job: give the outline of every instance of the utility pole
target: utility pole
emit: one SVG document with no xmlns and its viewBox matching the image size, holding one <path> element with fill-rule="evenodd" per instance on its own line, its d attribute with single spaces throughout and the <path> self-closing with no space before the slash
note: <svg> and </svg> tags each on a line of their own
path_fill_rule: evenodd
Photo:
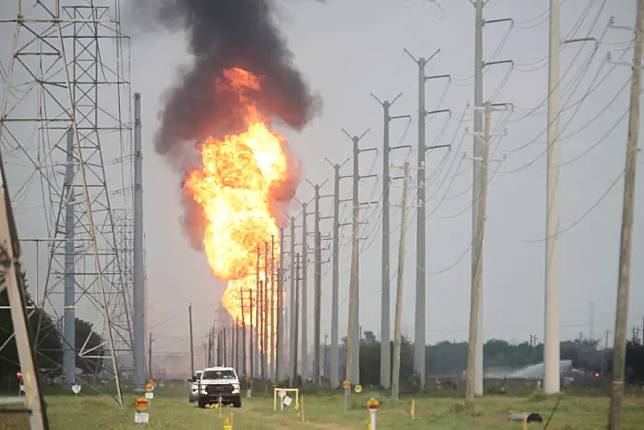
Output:
<svg viewBox="0 0 644 430">
<path fill-rule="evenodd" d="M 644 0 L 638 0 L 635 27 L 635 38 L 632 71 L 628 139 L 626 155 L 624 178 L 624 191 L 620 251 L 620 259 L 616 311 L 616 316 L 613 358 L 613 378 L 611 386 L 611 396 L 609 418 L 610 430 L 617 430 L 621 429 L 622 405 L 623 401 L 626 351 L 626 337 L 628 314 L 632 248 L 632 230 L 634 214 L 635 185 L 640 122 L 640 100 L 642 53 L 642 38 L 644 34 Z"/>
<path fill-rule="evenodd" d="M 275 239 L 273 235 L 271 235 L 271 245 L 270 278 L 270 285 L 268 314 L 269 322 L 269 334 L 268 338 L 269 342 L 269 351 L 270 363 L 268 374 L 270 380 L 272 375 L 275 364 L 275 348 L 276 350 L 275 335 L 276 328 L 275 319 L 275 245 Z"/>
<path fill-rule="evenodd" d="M 589 318 L 589 331 L 588 336 L 591 341 L 595 339 L 594 332 L 594 317 L 595 305 L 594 301 L 590 301 Z"/>
<path fill-rule="evenodd" d="M 248 377 L 247 376 L 247 372 L 246 368 L 247 364 L 246 357 L 246 329 L 244 305 L 244 294 L 245 292 L 243 287 L 240 292 L 241 302 L 240 306 L 241 308 L 241 318 L 242 340 L 242 364 L 241 368 L 244 378 Z"/>
<path fill-rule="evenodd" d="M 401 326 L 403 298 L 403 284 L 405 253 L 405 244 L 407 221 L 407 214 L 408 184 L 409 178 L 409 163 L 406 162 L 404 166 L 403 188 L 403 192 L 401 212 L 401 227 L 399 245 L 396 296 L 395 312 L 394 333 L 393 375 L 392 376 L 392 400 L 397 402 L 399 398 L 400 363 L 401 343 Z"/>
<path fill-rule="evenodd" d="M 475 5 L 475 48 L 474 71 L 474 124 L 473 156 L 476 161 L 481 156 L 482 150 L 481 136 L 482 134 L 483 114 L 483 27 L 484 23 L 483 14 L 484 0 L 469 0 Z M 473 399 L 473 395 L 483 395 L 483 363 L 482 344 L 477 331 L 476 342 L 473 349 L 470 345 L 468 355 L 474 355 L 471 369 L 469 365 L 470 358 L 468 356 L 468 379 L 473 377 L 473 392 L 467 399 Z M 483 316 L 481 298 L 482 254 L 476 254 L 472 251 L 472 261 L 471 288 L 473 297 L 475 288 L 477 289 L 476 309 L 471 308 L 470 312 L 476 314 L 479 319 L 476 321 L 477 329 L 482 327 Z M 473 243 L 478 241 L 480 234 L 477 230 L 478 223 L 481 188 L 480 178 L 481 174 L 481 163 L 474 161 L 473 166 L 472 238 Z M 478 273 L 473 272 L 480 265 L 481 269 Z M 470 340 L 472 340 L 472 334 L 470 330 Z M 470 297 L 473 305 L 474 298 Z M 476 283 L 480 284 L 475 287 Z"/>
<path fill-rule="evenodd" d="M 333 197 L 329 195 L 320 196 L 320 188 L 326 184 L 326 180 L 321 184 L 314 184 L 307 179 L 307 181 L 314 191 L 314 213 L 313 211 L 314 219 L 314 315 L 314 346 L 313 369 L 313 382 L 316 386 L 320 384 L 320 377 L 321 357 L 320 353 L 321 307 L 321 267 L 322 263 L 321 254 L 321 243 L 320 222 L 322 218 L 320 214 L 320 201 L 321 197 Z"/>
<path fill-rule="evenodd" d="M 217 331 L 216 346 L 216 365 L 219 366 L 220 366 L 221 360 L 221 342 L 220 331 Z"/>
<path fill-rule="evenodd" d="M 558 233 L 559 227 L 559 94 L 560 68 L 559 63 L 560 37 L 559 14 L 559 0 L 550 0 L 550 34 L 548 87 L 547 166 L 546 236 L 545 296 L 544 365 L 545 372 L 544 381 L 544 390 L 546 394 L 554 394 L 560 392 L 560 321 L 559 280 L 560 276 L 559 237 Z"/>
<path fill-rule="evenodd" d="M 475 157 L 473 164 L 480 164 L 478 181 L 480 185 L 480 193 L 477 212 L 478 216 L 476 228 L 477 235 L 473 244 L 472 253 L 473 257 L 472 268 L 473 279 L 471 295 L 471 309 L 469 327 L 466 398 L 466 402 L 472 402 L 475 395 L 478 395 L 476 382 L 477 378 L 482 377 L 477 371 L 476 349 L 480 341 L 479 325 L 480 321 L 479 315 L 481 294 L 482 255 L 484 238 L 485 215 L 487 194 L 488 163 L 489 149 L 490 121 L 491 107 L 489 101 L 485 106 L 485 129 L 483 135 L 484 142 L 480 158 Z"/>
<path fill-rule="evenodd" d="M 150 379 L 153 375 L 152 368 L 152 346 L 153 340 L 152 335 L 152 331 L 149 332 L 148 353 L 148 375 Z"/>
<path fill-rule="evenodd" d="M 261 292 L 260 269 L 260 247 L 257 245 L 256 254 L 256 277 L 255 302 L 255 337 L 256 341 L 252 345 L 256 359 L 256 365 L 261 369 L 261 355 L 259 346 L 260 340 L 261 321 L 260 316 L 261 309 L 260 304 Z M 255 374 L 261 374 L 261 370 L 254 369 Z"/>
<path fill-rule="evenodd" d="M 134 267 L 133 294 L 133 328 L 135 371 L 135 384 L 139 387 L 143 387 L 145 383 L 145 284 L 143 238 L 143 195 L 142 142 L 141 105 L 141 94 L 136 92 L 134 97 L 135 107 L 135 131 L 134 135 L 135 151 L 135 158 L 134 167 L 135 171 L 134 186 L 134 246 L 133 263 Z"/>
<path fill-rule="evenodd" d="M 239 359 L 240 355 L 239 354 L 239 346 L 240 340 L 239 331 L 240 325 L 239 321 L 239 317 L 235 317 L 235 319 L 233 323 L 234 331 L 234 342 L 235 364 L 235 368 L 238 369 L 240 368 Z"/>
<path fill-rule="evenodd" d="M 296 358 L 295 351 L 297 347 L 295 328 L 297 316 L 295 313 L 296 280 L 297 276 L 295 274 L 296 262 L 295 243 L 296 234 L 295 217 L 290 217 L 290 255 L 289 253 L 290 262 L 289 266 L 290 270 L 290 297 L 289 309 L 290 315 L 289 338 L 289 364 L 292 369 L 296 364 Z M 292 379 L 292 383 L 294 383 L 294 379 Z"/>
<path fill-rule="evenodd" d="M 389 161 L 389 152 L 394 149 L 405 148 L 411 148 L 407 145 L 391 148 L 389 144 L 389 134 L 390 122 L 395 119 L 400 119 L 404 118 L 411 119 L 410 115 L 390 116 L 390 107 L 402 96 L 400 92 L 391 102 L 388 100 L 382 101 L 372 92 L 371 96 L 383 107 L 383 162 L 382 185 L 382 233 L 381 266 L 381 340 L 380 363 L 380 385 L 386 389 L 390 387 L 391 377 L 390 334 L 390 242 L 389 196 L 390 186 Z"/>
<path fill-rule="evenodd" d="M 262 333 L 263 335 L 262 339 L 263 351 L 262 370 L 263 378 L 270 379 L 268 364 L 270 359 L 269 352 L 269 344 L 268 340 L 270 327 L 268 325 L 269 306 L 268 295 L 268 291 L 270 287 L 269 280 L 269 261 L 268 263 L 269 256 L 268 241 L 264 240 L 264 271 L 263 294 L 262 306 L 263 316 L 263 328 Z"/>
<path fill-rule="evenodd" d="M 293 336 L 292 340 L 293 348 L 293 353 L 291 381 L 291 386 L 295 386 L 297 379 L 297 354 L 298 326 L 299 292 L 300 270 L 300 254 L 296 253 L 295 287 L 294 302 L 293 313 L 294 317 L 293 321 Z"/>
<path fill-rule="evenodd" d="M 352 229 L 352 246 L 351 269 L 349 300 L 347 344 L 346 361 L 346 375 L 348 380 L 355 384 L 359 384 L 359 351 L 360 343 L 359 320 L 359 226 L 360 221 L 359 184 L 359 179 L 376 175 L 366 175 L 361 177 L 359 173 L 359 152 L 374 151 L 376 148 L 362 149 L 359 148 L 359 143 L 369 131 L 368 129 L 359 136 L 351 136 L 346 130 L 342 129 L 342 132 L 353 142 L 353 191 L 352 198 L 353 206 Z"/>
<path fill-rule="evenodd" d="M 63 338 L 63 371 L 65 384 L 71 387 L 75 382 L 76 357 L 75 314 L 75 230 L 75 209 L 74 164 L 74 131 L 70 128 L 66 134 L 67 153 L 65 175 L 65 254 L 64 295 Z M 138 366 L 136 371 L 137 383 L 138 381 Z"/>
<path fill-rule="evenodd" d="M 249 346 L 248 350 L 249 356 L 249 365 L 250 381 L 254 378 L 254 351 L 256 339 L 253 335 L 254 330 L 253 319 L 253 312 L 254 308 L 253 301 L 253 294 L 252 290 L 249 290 L 249 319 L 250 323 L 248 333 L 249 331 Z"/>
<path fill-rule="evenodd" d="M 426 117 L 431 113 L 438 113 L 449 112 L 449 110 L 439 110 L 427 113 L 426 106 L 426 83 L 428 79 L 450 78 L 449 75 L 426 76 L 425 67 L 441 50 L 437 50 L 428 58 L 415 58 L 407 49 L 403 51 L 418 65 L 418 131 L 417 166 L 416 243 L 416 275 L 415 308 L 414 318 L 415 322 L 414 343 L 414 372 L 419 376 L 420 388 L 424 390 L 426 379 L 426 298 L 428 283 L 426 277 L 426 189 L 425 176 L 426 154 L 427 150 L 432 149 L 426 145 Z M 437 145 L 436 147 L 449 147 L 449 145 Z"/>
<path fill-rule="evenodd" d="M 284 228 L 280 227 L 279 252 L 278 277 L 277 306 L 277 321 L 275 365 L 275 381 L 276 385 L 280 379 L 282 371 L 282 367 L 284 344 L 284 318 L 283 309 L 284 287 L 283 279 L 284 275 L 283 265 L 284 261 Z"/>
<path fill-rule="evenodd" d="M 483 61 L 483 25 L 505 22 L 512 22 L 511 18 L 484 20 L 483 15 L 483 9 L 489 0 L 469 0 L 475 8 L 475 47 L 474 70 L 474 99 L 473 156 L 474 160 L 481 160 L 483 145 L 482 139 L 483 133 L 483 67 L 502 64 L 513 64 L 512 60 Z M 477 327 L 480 334 L 477 338 L 478 342 L 471 353 L 475 355 L 474 360 L 474 366 L 471 370 L 475 372 L 474 377 L 474 395 L 483 396 L 483 338 L 482 333 L 483 323 L 482 264 L 483 254 L 477 255 L 472 251 L 472 268 L 478 268 L 479 272 L 471 274 L 471 285 L 472 295 L 476 283 L 478 283 L 479 295 L 477 309 L 469 311 L 478 315 Z M 479 224 L 479 214 L 481 202 L 481 163 L 473 162 L 472 211 L 472 243 L 475 243 L 480 235 L 476 229 Z"/>
<path fill-rule="evenodd" d="M 194 369 L 194 358 L 193 337 L 192 312 L 192 304 L 189 304 L 188 308 L 189 318 L 189 329 L 190 351 L 191 374 L 192 377 L 195 374 Z"/>
<path fill-rule="evenodd" d="M 229 358 L 229 348 L 227 338 L 227 330 L 225 322 L 222 327 L 222 333 L 223 355 L 223 360 L 224 366 L 228 366 L 230 365 Z"/>
<path fill-rule="evenodd" d="M 333 219 L 332 264 L 332 289 L 331 312 L 331 340 L 330 373 L 328 377 L 332 388 L 337 388 L 339 385 L 339 373 L 338 322 L 339 288 L 339 247 L 340 239 L 339 234 L 340 222 L 339 218 L 340 194 L 340 170 L 344 164 L 349 160 L 347 158 L 342 164 L 335 164 L 326 159 L 329 164 L 334 168 Z"/>
<path fill-rule="evenodd" d="M 260 290 L 260 303 L 258 304 L 257 311 L 260 315 L 259 317 L 260 325 L 260 331 L 258 335 L 258 353 L 260 369 L 259 368 L 260 379 L 265 380 L 266 365 L 265 364 L 266 357 L 265 352 L 265 347 L 264 342 L 266 334 L 265 331 L 265 323 L 264 314 L 265 302 L 263 296 L 263 292 L 265 288 L 265 284 L 264 280 L 259 280 Z"/>
<path fill-rule="evenodd" d="M 316 184 L 314 187 L 315 198 L 314 196 L 314 295 L 314 359 L 313 378 L 315 386 L 320 384 L 320 338 L 321 298 L 321 247 L 320 224 L 320 185 Z"/>
<path fill-rule="evenodd" d="M 308 374 L 308 330 L 307 323 L 308 318 L 307 285 L 307 262 L 308 258 L 307 235 L 307 204 L 302 202 L 302 228 L 301 232 L 302 236 L 301 251 L 302 260 L 301 264 L 302 272 L 301 314 L 301 367 L 301 375 L 303 383 L 307 380 Z"/>
</svg>

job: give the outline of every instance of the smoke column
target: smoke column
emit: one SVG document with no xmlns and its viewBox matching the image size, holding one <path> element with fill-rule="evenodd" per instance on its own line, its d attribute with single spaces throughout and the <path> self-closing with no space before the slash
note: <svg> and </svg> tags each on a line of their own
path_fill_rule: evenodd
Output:
<svg viewBox="0 0 644 430">
<path fill-rule="evenodd" d="M 239 99 L 231 94 L 219 94 L 214 91 L 216 78 L 227 68 L 240 67 L 263 77 L 262 89 L 248 95 L 260 111 L 267 116 L 280 119 L 292 128 L 301 129 L 312 117 L 318 104 L 302 76 L 293 64 L 292 54 L 277 28 L 273 0 L 132 0 L 133 14 L 139 27 L 145 27 L 149 17 L 156 17 L 156 24 L 171 31 L 182 29 L 187 32 L 190 52 L 195 56 L 193 61 L 169 90 L 160 113 L 161 126 L 155 138 L 155 148 L 174 166 L 186 170 L 194 166 L 195 144 L 208 136 L 220 137 L 230 133 L 238 133 L 244 126 Z M 200 225 L 200 211 L 189 198 L 184 198 L 184 221 L 194 247 L 201 248 L 202 232 Z M 293 172 L 290 189 L 280 190 L 281 200 L 285 202 L 292 197 L 298 182 L 299 172 Z"/>
</svg>

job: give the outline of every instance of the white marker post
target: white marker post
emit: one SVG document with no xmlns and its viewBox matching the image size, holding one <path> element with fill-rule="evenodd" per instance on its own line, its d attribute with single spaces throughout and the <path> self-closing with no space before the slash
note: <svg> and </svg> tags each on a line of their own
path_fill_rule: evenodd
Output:
<svg viewBox="0 0 644 430">
<path fill-rule="evenodd" d="M 376 430 L 377 420 L 377 414 L 380 404 L 378 400 L 374 398 L 370 398 L 368 402 L 367 403 L 367 407 L 369 411 L 370 417 L 370 429 L 372 430 Z"/>
<path fill-rule="evenodd" d="M 351 384 L 349 380 L 343 380 L 342 384 L 344 391 L 344 414 L 348 413 L 348 407 Z"/>
</svg>

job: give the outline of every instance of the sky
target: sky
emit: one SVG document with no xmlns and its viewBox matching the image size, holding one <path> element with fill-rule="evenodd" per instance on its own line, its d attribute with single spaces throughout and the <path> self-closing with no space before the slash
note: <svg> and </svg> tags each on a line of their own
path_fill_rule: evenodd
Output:
<svg viewBox="0 0 644 430">
<path fill-rule="evenodd" d="M 385 100 L 403 94 L 391 109 L 394 115 L 412 114 L 412 119 L 391 122 L 391 145 L 417 145 L 417 67 L 402 49 L 424 58 L 441 49 L 428 66 L 427 74 L 451 74 L 451 80 L 428 80 L 427 109 L 451 109 L 451 115 L 432 115 L 426 126 L 429 144 L 452 144 L 451 151 L 433 150 L 428 153 L 428 256 L 427 343 L 466 340 L 469 317 L 471 217 L 474 8 L 466 0 L 331 0 L 323 3 L 299 0 L 275 0 L 277 24 L 293 54 L 293 61 L 322 103 L 320 111 L 301 132 L 277 124 L 302 164 L 302 181 L 296 197 L 307 202 L 313 194 L 305 179 L 318 183 L 331 178 L 333 172 L 324 157 L 338 163 L 351 156 L 351 143 L 341 131 L 343 127 L 354 135 L 370 129 L 361 145 L 379 149 L 360 156 L 360 174 L 382 173 L 382 109 L 370 96 L 370 92 Z M 623 183 L 619 177 L 624 168 L 630 67 L 607 62 L 606 53 L 630 62 L 632 32 L 608 26 L 610 16 L 618 26 L 633 26 L 634 0 L 564 0 L 561 9 L 562 40 L 595 37 L 595 41 L 563 43 L 561 53 L 561 275 L 561 339 L 592 335 L 604 343 L 607 329 L 612 343 L 617 276 Z M 485 7 L 484 19 L 512 18 L 515 24 L 499 23 L 484 26 L 484 61 L 513 59 L 515 65 L 488 65 L 484 73 L 484 100 L 514 105 L 514 111 L 492 113 L 493 132 L 483 265 L 483 337 L 523 342 L 533 335 L 543 339 L 545 204 L 545 148 L 548 24 L 547 1 L 490 0 Z M 166 93 L 191 59 L 182 31 L 144 32 L 124 15 L 125 31 L 132 34 L 132 90 L 142 93 L 144 149 L 144 214 L 149 329 L 153 331 L 155 352 L 187 354 L 187 307 L 192 302 L 198 348 L 215 318 L 225 283 L 212 277 L 204 253 L 192 249 L 181 224 L 181 174 L 154 150 L 153 141 Z M 380 202 L 364 215 L 360 284 L 360 325 L 380 337 Z M 644 174 L 637 177 L 629 327 L 642 325 L 644 313 L 644 231 Z M 415 274 L 415 207 L 410 206 L 405 253 L 403 335 L 413 336 Z M 350 229 L 342 228 L 340 276 L 340 336 L 347 332 Z M 400 235 L 401 181 L 393 181 L 391 196 L 391 274 L 394 278 Z M 328 262 L 323 268 L 322 305 L 322 339 L 329 333 L 331 273 Z M 33 202 L 24 202 L 18 223 L 21 235 L 28 235 L 39 220 L 27 213 Z M 380 200 L 381 179 L 361 182 L 361 200 Z M 415 153 L 404 149 L 391 152 L 391 166 L 416 162 Z M 350 198 L 350 183 L 342 182 L 342 198 Z M 330 201 L 322 201 L 323 215 L 331 215 Z M 349 219 L 351 207 L 342 205 L 343 222 Z M 331 233 L 331 221 L 323 221 L 322 234 Z M 342 174 L 351 174 L 348 163 Z M 1 60 L 6 65 L 6 47 Z M 333 191 L 328 183 L 323 192 Z M 27 265 L 34 259 L 25 255 Z M 8 7 L 0 7 L 3 17 Z"/>
</svg>

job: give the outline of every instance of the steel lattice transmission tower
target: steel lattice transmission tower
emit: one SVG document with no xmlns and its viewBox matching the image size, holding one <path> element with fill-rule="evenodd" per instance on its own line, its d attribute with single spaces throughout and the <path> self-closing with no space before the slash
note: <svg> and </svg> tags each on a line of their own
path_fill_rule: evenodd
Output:
<svg viewBox="0 0 644 430">
<path fill-rule="evenodd" d="M 15 0 L 15 16 L 0 19 L 0 33 L 11 41 L 11 52 L 3 53 L 2 81 L 3 85 L 0 125 L 0 146 L 9 155 L 4 159 L 12 199 L 39 205 L 18 221 L 18 228 L 26 240 L 47 244 L 45 262 L 27 269 L 28 279 L 44 279 L 43 286 L 36 285 L 35 303 L 48 313 L 62 336 L 63 378 L 69 384 L 78 380 L 78 369 L 92 373 L 99 379 L 114 379 L 117 403 L 122 404 L 119 369 L 132 367 L 132 277 L 131 228 L 133 183 L 132 172 L 131 95 L 129 78 L 129 39 L 121 32 L 119 0 L 44 0 L 33 2 Z M 76 319 L 86 320 L 93 327 L 87 333 L 75 334 Z M 62 373 L 58 363 L 41 361 L 41 366 L 53 375 Z"/>
</svg>

